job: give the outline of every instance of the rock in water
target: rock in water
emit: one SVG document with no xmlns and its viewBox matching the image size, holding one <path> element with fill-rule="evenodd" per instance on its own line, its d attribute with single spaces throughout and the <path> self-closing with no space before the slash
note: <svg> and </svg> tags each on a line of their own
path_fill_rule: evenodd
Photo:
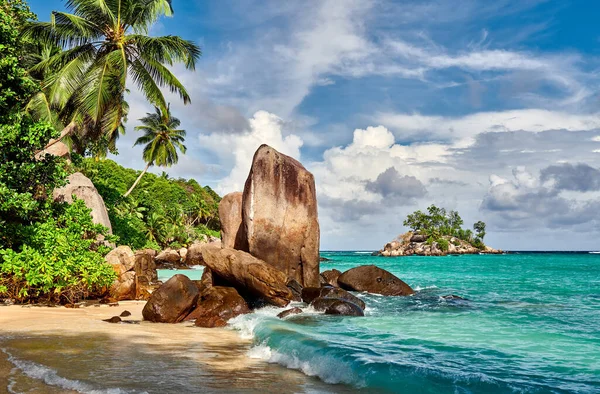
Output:
<svg viewBox="0 0 600 394">
<path fill-rule="evenodd" d="M 249 313 L 250 310 L 246 302 L 233 287 L 212 286 L 201 294 L 197 307 L 184 319 L 187 320 L 196 320 L 200 319 L 203 327 L 210 327 L 206 325 L 209 322 L 217 322 L 217 320 L 208 319 L 217 317 L 226 322 L 228 320 L 241 314 Z"/>
<path fill-rule="evenodd" d="M 298 314 L 302 313 L 302 309 L 298 307 L 294 307 L 294 308 L 289 309 L 282 312 L 277 315 L 277 317 L 282 319 L 286 317 L 291 315 Z"/>
<path fill-rule="evenodd" d="M 351 302 L 349 302 L 342 300 L 338 300 L 332 304 L 325 310 L 325 314 L 333 315 L 356 316 L 364 316 L 364 312 L 360 307 L 356 305 Z"/>
<path fill-rule="evenodd" d="M 142 314 L 145 320 L 154 322 L 171 323 L 181 322 L 189 313 L 196 304 L 199 297 L 199 291 L 196 285 L 187 277 L 178 273 L 171 278 L 155 291 L 152 294 L 143 309 Z"/>
<path fill-rule="evenodd" d="M 336 269 L 331 269 L 333 270 L 327 270 L 321 273 L 321 276 L 325 281 L 326 282 L 332 286 L 336 287 L 340 287 L 337 281 L 338 277 L 342 274 L 342 272 Z"/>
<path fill-rule="evenodd" d="M 229 248 L 246 251 L 248 250 L 243 230 L 242 221 L 242 192 L 235 192 L 227 194 L 223 197 L 219 204 L 219 217 L 221 229 L 221 240 L 223 248 Z"/>
<path fill-rule="evenodd" d="M 296 160 L 280 153 L 267 145 L 260 145 L 254 156 L 252 166 L 244 187 L 242 215 L 245 236 L 249 253 L 283 272 L 289 277 L 295 279 L 304 286 L 319 286 L 319 228 L 314 177 Z"/>
<path fill-rule="evenodd" d="M 245 252 L 232 249 L 223 249 L 215 245 L 208 245 L 202 249 L 202 256 L 207 267 L 212 271 L 213 275 L 218 276 L 233 286 L 242 294 L 247 294 L 257 299 L 261 299 L 273 305 L 282 307 L 287 305 L 293 298 L 292 292 L 288 288 L 286 284 L 288 280 L 286 274 Z"/>
<path fill-rule="evenodd" d="M 53 195 L 54 201 L 63 201 L 71 204 L 73 201 L 72 195 L 74 195 L 79 199 L 83 200 L 86 206 L 92 210 L 91 215 L 94 223 L 100 224 L 108 228 L 109 231 L 112 235 L 112 229 L 107 210 L 104 201 L 91 181 L 81 173 L 79 172 L 69 175 L 67 179 L 69 183 L 63 187 L 54 189 Z"/>
<path fill-rule="evenodd" d="M 335 298 L 331 298 L 319 297 L 315 299 L 314 299 L 310 305 L 316 310 L 319 311 L 324 311 L 330 307 L 333 304 L 341 300 Z"/>
<path fill-rule="evenodd" d="M 302 295 L 302 300 L 307 303 L 312 305 L 318 310 L 323 310 L 326 308 L 317 308 L 314 304 L 316 300 L 329 299 L 343 300 L 351 302 L 357 305 L 363 310 L 366 308 L 366 304 L 360 299 L 347 291 L 340 288 L 328 287 L 315 288 L 313 287 L 303 288 Z"/>
<path fill-rule="evenodd" d="M 392 274 L 374 265 L 366 265 L 353 268 L 345 272 L 338 277 L 338 282 L 343 289 L 354 291 L 365 291 L 371 293 L 392 296 L 405 296 L 414 294 L 414 290 L 404 282 Z"/>
</svg>

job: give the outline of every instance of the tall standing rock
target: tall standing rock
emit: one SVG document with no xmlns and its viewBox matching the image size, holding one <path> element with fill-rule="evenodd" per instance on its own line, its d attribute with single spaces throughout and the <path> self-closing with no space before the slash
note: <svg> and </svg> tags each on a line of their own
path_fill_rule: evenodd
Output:
<svg viewBox="0 0 600 394">
<path fill-rule="evenodd" d="M 221 239 L 223 248 L 230 248 L 247 251 L 247 243 L 244 236 L 242 221 L 242 192 L 234 192 L 226 195 L 222 198 L 219 204 L 219 216 L 221 228 Z"/>
<path fill-rule="evenodd" d="M 92 210 L 91 215 L 94 223 L 100 224 L 108 228 L 110 234 L 112 229 L 105 203 L 90 179 L 85 177 L 82 173 L 78 172 L 70 175 L 67 179 L 69 183 L 64 187 L 55 189 L 53 193 L 54 200 L 72 203 L 73 201 L 72 195 L 74 195 L 79 199 L 83 200 L 86 206 Z"/>
<path fill-rule="evenodd" d="M 243 195 L 242 217 L 248 252 L 278 269 L 305 286 L 319 286 L 319 240 L 320 236 L 318 219 L 315 183 L 313 175 L 303 167 L 301 163 L 290 157 L 282 154 L 267 145 L 261 145 L 255 153 L 250 173 L 245 184 Z"/>
</svg>

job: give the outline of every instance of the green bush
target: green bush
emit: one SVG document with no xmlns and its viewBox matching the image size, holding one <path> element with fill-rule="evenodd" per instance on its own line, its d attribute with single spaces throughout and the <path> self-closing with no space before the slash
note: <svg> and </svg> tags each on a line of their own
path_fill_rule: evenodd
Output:
<svg viewBox="0 0 600 394">
<path fill-rule="evenodd" d="M 437 240 L 437 241 L 439 249 L 445 252 L 447 252 L 449 249 L 449 243 L 446 239 L 442 238 L 441 238 Z"/>
<path fill-rule="evenodd" d="M 99 235 L 105 236 L 105 241 L 114 241 L 115 237 L 107 236 L 107 228 L 92 222 L 90 211 L 81 200 L 76 200 L 73 204 L 56 207 L 57 216 L 31 226 L 31 236 L 20 251 L 9 249 L 0 250 L 0 296 L 14 299 L 19 303 L 31 302 L 72 303 L 93 295 L 101 295 L 117 276 L 112 267 L 104 261 L 103 257 L 109 249 L 96 239 Z"/>
<path fill-rule="evenodd" d="M 479 238 L 475 238 L 472 243 L 472 247 L 473 245 L 475 248 L 483 250 L 486 247 L 482 240 Z"/>
</svg>

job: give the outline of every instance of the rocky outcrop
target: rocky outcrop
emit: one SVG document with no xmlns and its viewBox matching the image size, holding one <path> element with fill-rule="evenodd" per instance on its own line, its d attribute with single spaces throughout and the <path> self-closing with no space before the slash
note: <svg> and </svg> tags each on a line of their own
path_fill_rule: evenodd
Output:
<svg viewBox="0 0 600 394">
<path fill-rule="evenodd" d="M 389 272 L 373 265 L 366 265 L 353 268 L 345 272 L 338 277 L 338 282 L 343 289 L 354 291 L 365 291 L 371 293 L 389 296 L 405 296 L 414 294 L 414 290 L 404 282 Z"/>
<path fill-rule="evenodd" d="M 235 192 L 227 194 L 223 197 L 219 204 L 219 216 L 221 231 L 221 240 L 223 248 L 229 248 L 248 251 L 247 244 L 244 235 L 242 223 L 242 192 Z"/>
<path fill-rule="evenodd" d="M 134 271 L 129 271 L 122 274 L 117 278 L 113 284 L 110 289 L 110 294 L 113 299 L 117 301 L 126 300 L 131 300 L 136 299 L 136 276 Z"/>
<path fill-rule="evenodd" d="M 54 201 L 63 201 L 69 203 L 73 203 L 73 194 L 79 199 L 84 201 L 85 205 L 92 210 L 91 215 L 94 223 L 103 225 L 108 228 L 110 234 L 112 232 L 112 228 L 104 201 L 91 181 L 81 173 L 77 172 L 68 176 L 67 180 L 69 183 L 63 187 L 54 189 L 53 195 Z"/>
<path fill-rule="evenodd" d="M 155 261 L 154 263 L 153 254 L 145 250 L 135 252 L 135 266 L 134 266 L 136 286 L 135 291 L 135 299 L 140 300 L 148 300 L 153 292 L 158 286 L 157 282 L 158 280 Z"/>
<path fill-rule="evenodd" d="M 178 251 L 168 248 L 158 253 L 155 259 L 156 261 L 160 263 L 164 263 L 175 264 L 180 262 L 181 258 L 180 253 L 179 255 Z"/>
<path fill-rule="evenodd" d="M 325 314 L 330 315 L 357 316 L 364 316 L 363 310 L 353 303 L 342 300 L 338 300 L 332 304 L 325 310 Z"/>
<path fill-rule="evenodd" d="M 109 290 L 110 297 L 116 301 L 125 300 L 131 300 L 136 298 L 136 275 L 133 270 L 135 266 L 135 256 L 129 246 L 119 246 L 119 247 L 109 252 L 105 257 L 105 261 L 112 266 L 117 276 Z"/>
<path fill-rule="evenodd" d="M 487 246 L 483 249 L 478 249 L 470 243 L 452 236 L 444 236 L 442 237 L 448 245 L 447 251 L 437 242 L 428 243 L 426 235 L 420 234 L 415 234 L 409 232 L 401 235 L 395 240 L 386 244 L 382 250 L 373 254 L 388 257 L 392 257 L 418 255 L 425 256 L 444 256 L 448 254 L 502 254 L 502 250 L 497 250 Z"/>
<path fill-rule="evenodd" d="M 185 265 L 189 267 L 196 265 L 204 265 L 204 261 L 202 259 L 202 248 L 208 243 L 195 242 L 187 248 L 187 251 L 185 261 Z"/>
<path fill-rule="evenodd" d="M 184 320 L 196 320 L 197 326 L 206 327 L 210 327 L 221 326 L 221 320 L 227 322 L 228 320 L 241 314 L 249 313 L 250 310 L 246 302 L 233 287 L 229 287 L 213 286 L 202 292 L 196 307 Z"/>
<path fill-rule="evenodd" d="M 145 320 L 153 322 L 170 323 L 174 323 L 182 321 L 196 305 L 199 297 L 199 290 L 195 284 L 187 277 L 178 273 L 172 277 L 155 291 L 152 294 L 143 309 L 142 314 Z"/>
<path fill-rule="evenodd" d="M 285 274 L 277 269 L 245 252 L 232 249 L 224 249 L 212 245 L 208 245 L 202 249 L 202 256 L 206 265 L 212 272 L 213 276 L 218 276 L 237 289 L 241 294 L 254 300 L 262 300 L 273 305 L 282 307 L 288 305 L 293 296 L 287 285 L 288 279 Z"/>
<path fill-rule="evenodd" d="M 250 254 L 276 268 L 287 276 L 296 280 L 304 286 L 319 286 L 319 228 L 314 177 L 296 160 L 280 153 L 267 145 L 261 145 L 255 153 L 250 173 L 245 184 L 242 200 L 242 221 L 247 250 Z"/>
</svg>

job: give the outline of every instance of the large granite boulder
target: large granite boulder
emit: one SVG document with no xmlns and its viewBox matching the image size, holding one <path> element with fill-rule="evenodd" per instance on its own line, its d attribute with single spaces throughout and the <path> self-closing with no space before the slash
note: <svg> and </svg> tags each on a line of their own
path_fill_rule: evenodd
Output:
<svg viewBox="0 0 600 394">
<path fill-rule="evenodd" d="M 206 265 L 212 272 L 213 276 L 218 276 L 234 287 L 243 295 L 257 300 L 261 300 L 276 306 L 282 307 L 288 305 L 293 296 L 291 291 L 286 285 L 288 281 L 286 274 L 245 252 L 232 249 L 224 249 L 214 245 L 208 245 L 202 249 L 202 256 Z"/>
<path fill-rule="evenodd" d="M 152 294 L 143 309 L 142 313 L 144 320 L 155 322 L 170 323 L 176 323 L 182 321 L 196 305 L 199 295 L 199 289 L 186 275 L 176 274 L 156 290 Z"/>
<path fill-rule="evenodd" d="M 181 261 L 181 257 L 178 251 L 174 250 L 170 248 L 168 248 L 158 253 L 155 258 L 157 262 L 162 263 L 176 264 L 180 262 Z"/>
<path fill-rule="evenodd" d="M 339 299 L 348 301 L 353 303 L 357 305 L 362 309 L 366 309 L 366 304 L 360 299 L 347 291 L 340 288 L 330 287 L 323 287 L 317 288 L 313 287 L 309 287 L 302 290 L 302 300 L 308 304 L 312 304 L 317 299 Z"/>
<path fill-rule="evenodd" d="M 267 145 L 261 145 L 255 153 L 251 169 L 244 188 L 242 214 L 245 238 L 248 252 L 281 271 L 304 286 L 319 286 L 319 229 L 315 183 L 313 175 L 303 167 L 301 163 L 290 157 L 282 154 Z"/>
<path fill-rule="evenodd" d="M 219 204 L 219 216 L 221 231 L 221 240 L 223 248 L 230 248 L 240 250 L 247 250 L 246 241 L 244 235 L 242 223 L 242 192 L 235 192 L 227 194 L 223 197 Z"/>
<path fill-rule="evenodd" d="M 341 288 L 352 291 L 365 291 L 371 293 L 389 296 L 405 296 L 414 294 L 414 290 L 404 282 L 389 272 L 373 265 L 365 265 L 350 269 L 338 277 L 338 282 Z"/>
<path fill-rule="evenodd" d="M 54 189 L 53 195 L 54 201 L 63 201 L 69 203 L 73 203 L 73 194 L 79 199 L 84 201 L 85 205 L 92 210 L 91 215 L 94 223 L 103 225 L 108 228 L 110 234 L 112 232 L 112 228 L 104 201 L 91 181 L 81 173 L 79 172 L 69 175 L 67 179 L 69 183 L 63 187 Z"/>
<path fill-rule="evenodd" d="M 110 251 L 105 257 L 105 261 L 110 264 L 118 276 L 133 269 L 135 265 L 135 256 L 133 252 L 130 247 L 125 245 L 122 245 Z"/>
<path fill-rule="evenodd" d="M 202 292 L 196 307 L 184 320 L 196 320 L 198 326 L 207 327 L 221 326 L 220 320 L 226 321 L 241 314 L 249 313 L 250 310 L 246 302 L 233 287 L 214 286 Z"/>
</svg>

